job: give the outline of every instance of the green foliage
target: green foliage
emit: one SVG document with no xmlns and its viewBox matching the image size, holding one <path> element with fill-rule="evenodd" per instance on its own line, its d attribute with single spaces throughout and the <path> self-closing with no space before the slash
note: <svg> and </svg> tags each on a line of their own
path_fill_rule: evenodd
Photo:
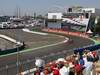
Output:
<svg viewBox="0 0 100 75">
<path fill-rule="evenodd" d="M 36 18 L 39 19 L 43 19 L 45 18 L 41 15 L 37 15 Z"/>
<path fill-rule="evenodd" d="M 3 16 L 1 17 L 0 18 L 0 22 L 5 22 L 9 20 L 11 18 L 8 16 Z"/>
<path fill-rule="evenodd" d="M 100 19 L 99 17 L 97 25 L 99 25 L 100 27 Z"/>
<path fill-rule="evenodd" d="M 99 17 L 98 22 L 95 27 L 95 31 L 98 35 L 99 32 L 100 35 L 100 19 Z"/>
<path fill-rule="evenodd" d="M 91 15 L 89 22 L 89 27 L 93 33 L 95 30 L 95 17 L 92 17 Z"/>
<path fill-rule="evenodd" d="M 41 28 L 37 27 L 32 28 L 33 31 L 41 32 Z"/>
</svg>

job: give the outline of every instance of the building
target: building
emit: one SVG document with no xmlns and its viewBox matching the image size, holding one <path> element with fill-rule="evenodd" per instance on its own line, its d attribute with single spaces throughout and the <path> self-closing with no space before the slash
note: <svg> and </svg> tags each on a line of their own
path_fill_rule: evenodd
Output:
<svg viewBox="0 0 100 75">
<path fill-rule="evenodd" d="M 67 9 L 67 15 L 69 13 L 74 14 L 78 14 L 76 13 L 84 15 L 87 19 L 88 18 L 92 15 L 93 16 L 100 16 L 100 9 L 94 8 L 87 8 L 79 6 L 75 6 Z"/>
<path fill-rule="evenodd" d="M 93 20 L 90 19 L 94 17 L 95 18 L 99 16 L 100 16 L 100 9 L 94 8 L 86 8 L 78 6 L 74 7 L 68 8 L 66 13 L 48 13 L 47 21 L 48 19 L 47 23 L 47 27 L 52 28 L 66 28 L 67 31 L 68 29 L 71 30 L 80 31 L 84 32 L 88 32 L 88 30 L 93 30 L 91 28 L 95 27 L 92 25 L 96 25 L 94 23 L 95 19 L 91 19 Z"/>
<path fill-rule="evenodd" d="M 48 13 L 47 19 L 46 22 L 46 27 L 51 28 L 61 28 L 62 18 L 63 14 L 59 12 L 55 12 L 57 13 Z"/>
<path fill-rule="evenodd" d="M 89 13 L 94 16 L 100 16 L 100 9 L 94 8 L 82 8 L 82 12 L 87 13 Z"/>
<path fill-rule="evenodd" d="M 63 14 L 61 13 L 48 13 L 48 19 L 62 19 Z"/>
<path fill-rule="evenodd" d="M 92 31 L 93 31 L 93 27 L 94 27 L 96 18 L 99 17 L 100 17 L 100 9 L 94 8 L 86 8 L 79 6 L 73 6 L 75 7 L 71 7 L 67 9 L 67 13 L 64 13 L 63 15 L 63 19 L 64 23 L 63 26 L 67 27 L 73 30 L 80 31 L 82 31 L 85 32 L 83 31 L 87 32 L 91 30 Z M 93 19 L 94 17 L 95 19 Z"/>
</svg>

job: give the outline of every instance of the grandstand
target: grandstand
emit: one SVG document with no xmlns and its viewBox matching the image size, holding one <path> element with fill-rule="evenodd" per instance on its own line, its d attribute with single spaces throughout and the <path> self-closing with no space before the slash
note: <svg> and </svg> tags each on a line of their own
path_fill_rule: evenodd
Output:
<svg viewBox="0 0 100 75">
<path fill-rule="evenodd" d="M 75 51 L 75 54 L 71 53 L 71 55 L 66 56 L 63 58 L 59 57 L 61 58 L 58 57 L 58 59 L 47 63 L 45 64 L 43 60 L 39 59 L 37 59 L 35 63 L 36 66 L 37 67 L 29 70 L 26 70 L 26 71 L 19 73 L 23 75 L 32 74 L 36 74 L 34 75 L 38 74 L 42 75 L 42 74 L 46 75 L 50 74 L 59 75 L 74 75 L 74 74 L 78 75 L 95 75 L 98 73 L 94 73 L 98 71 L 99 72 L 98 68 L 96 67 L 99 66 L 100 66 L 99 64 L 100 62 L 96 62 L 99 60 L 98 53 L 95 51 L 93 50 L 97 50 L 100 49 L 100 44 L 96 45 L 91 45 L 80 48 L 77 48 L 72 51 Z M 55 33 L 53 32 L 67 34 L 69 33 L 63 31 L 57 30 L 47 30 L 47 31 L 51 32 Z M 69 35 L 71 35 L 78 36 L 84 38 L 89 38 L 86 36 L 83 37 L 82 33 L 81 36 L 80 34 L 76 35 L 74 32 L 72 35 L 71 31 Z M 76 64 L 77 60 L 79 63 L 82 58 L 84 59 L 84 65 L 83 67 L 81 63 L 81 66 L 80 64 Z M 65 55 L 67 55 L 68 51 L 64 51 Z M 59 55 L 64 54 L 62 53 L 57 54 Z M 75 70 L 70 70 L 73 68 Z M 54 55 L 51 56 L 56 56 L 56 54 Z M 69 73 L 72 73 L 73 71 L 73 74 L 71 74 Z M 83 68 L 85 69 L 81 69 L 82 68 Z M 94 63 L 94 67 L 93 65 Z M 84 67 L 85 65 L 85 68 Z M 99 68 L 100 70 L 100 67 Z"/>
</svg>

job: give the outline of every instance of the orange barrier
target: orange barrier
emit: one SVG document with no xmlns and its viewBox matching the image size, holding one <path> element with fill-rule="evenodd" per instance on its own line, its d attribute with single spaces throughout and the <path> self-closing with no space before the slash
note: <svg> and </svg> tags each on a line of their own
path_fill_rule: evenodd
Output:
<svg viewBox="0 0 100 75">
<path fill-rule="evenodd" d="M 51 29 L 47 28 L 49 29 L 43 29 L 43 31 L 56 33 L 60 33 L 63 34 L 76 36 L 85 38 L 89 38 L 89 36 L 83 33 L 79 32 L 74 32 L 64 31 L 60 29 Z"/>
<path fill-rule="evenodd" d="M 100 41 L 100 38 L 95 39 L 98 41 Z"/>
</svg>

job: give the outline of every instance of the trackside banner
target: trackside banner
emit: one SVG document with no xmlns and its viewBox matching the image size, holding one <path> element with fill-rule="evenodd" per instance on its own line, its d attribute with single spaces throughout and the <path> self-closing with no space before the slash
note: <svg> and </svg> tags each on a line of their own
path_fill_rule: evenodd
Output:
<svg viewBox="0 0 100 75">
<path fill-rule="evenodd" d="M 64 31 L 60 29 L 43 29 L 43 31 L 50 32 L 58 33 L 70 35 L 81 37 L 85 38 L 89 38 L 88 35 L 87 35 L 83 33 L 78 32 L 74 32 Z"/>
</svg>

